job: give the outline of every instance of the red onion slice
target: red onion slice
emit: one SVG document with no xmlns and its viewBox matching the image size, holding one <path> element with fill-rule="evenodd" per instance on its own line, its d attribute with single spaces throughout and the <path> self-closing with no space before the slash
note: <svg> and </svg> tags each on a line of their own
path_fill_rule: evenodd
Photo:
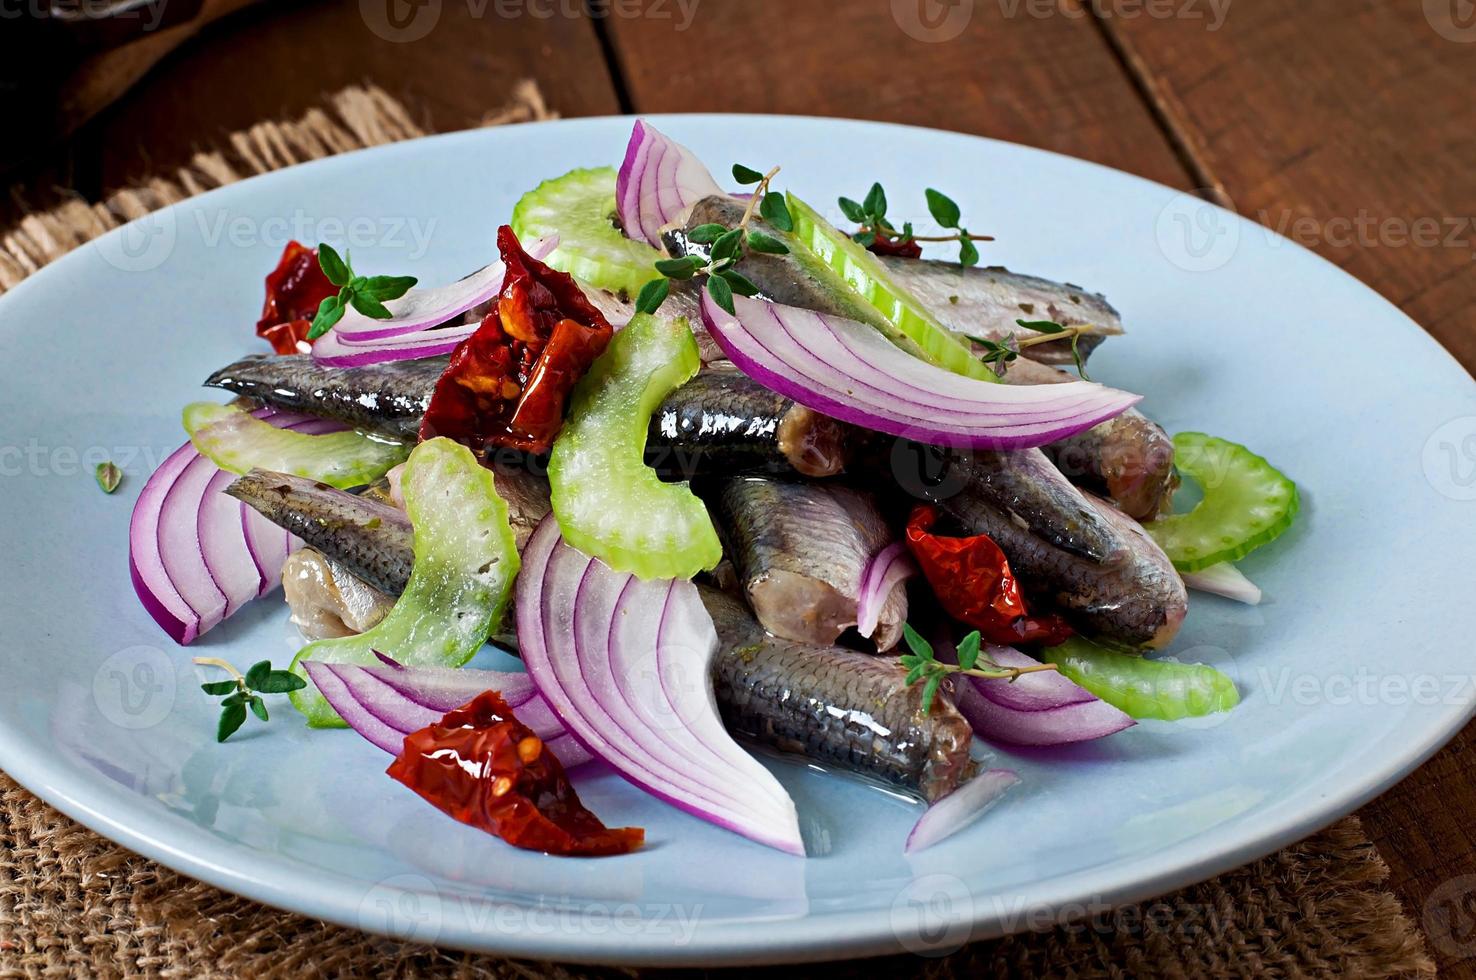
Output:
<svg viewBox="0 0 1476 980">
<path fill-rule="evenodd" d="M 877 627 L 881 608 L 893 589 L 900 583 L 919 574 L 920 570 L 903 542 L 894 542 L 873 556 L 863 571 L 857 610 L 858 621 L 857 628 L 861 636 L 872 637 Z"/>
<path fill-rule="evenodd" d="M 873 328 L 847 319 L 742 297 L 734 297 L 736 315 L 728 314 L 705 292 L 702 301 L 703 320 L 710 334 L 740 369 L 767 387 L 811 409 L 866 428 L 927 443 L 982 449 L 1020 449 L 1037 447 L 1084 430 L 1118 415 L 1141 400 L 1141 396 L 1085 382 L 1029 386 L 1004 385 L 963 377 L 906 354 Z"/>
<path fill-rule="evenodd" d="M 703 163 L 690 150 L 661 133 L 644 120 L 636 120 L 624 160 L 617 176 L 616 211 L 627 236 L 662 249 L 661 230 L 684 224 L 692 206 L 704 198 L 724 193 Z"/>
<path fill-rule="evenodd" d="M 1013 745 L 1046 746 L 1069 744 L 1102 738 L 1133 726 L 1137 722 L 1119 709 L 1099 699 L 1057 672 L 1034 672 L 1011 681 L 959 676 L 955 689 L 957 706 L 980 738 Z M 987 647 L 984 657 L 1003 667 L 1030 667 L 1041 663 L 1012 648 L 995 646 Z M 956 654 L 951 644 L 934 644 L 940 661 L 956 663 Z"/>
<path fill-rule="evenodd" d="M 185 646 L 251 601 L 278 586 L 281 566 L 294 539 L 251 509 L 221 492 L 234 476 L 224 473 L 187 443 L 168 458 L 144 484 L 130 520 L 129 574 L 144 608 L 175 641 Z M 310 434 L 341 430 L 343 426 L 335 422 L 265 409 L 252 413 L 278 426 Z"/>
<path fill-rule="evenodd" d="M 919 819 L 910 832 L 904 845 L 904 854 L 912 854 L 938 843 L 972 824 L 997 802 L 1004 793 L 1020 781 L 1019 777 L 1014 771 L 1005 769 L 990 769 L 979 774 L 930 806 Z"/>
<path fill-rule="evenodd" d="M 528 675 L 471 669 L 457 670 L 446 668 L 368 667 L 306 660 L 304 665 L 316 686 L 344 720 L 365 739 L 393 756 L 401 753 L 405 736 L 440 721 L 444 715 L 490 689 L 501 693 L 518 718 L 536 734 L 568 770 L 593 759 L 588 751 L 568 734 L 536 692 Z"/>
<path fill-rule="evenodd" d="M 633 784 L 691 814 L 772 847 L 801 856 L 804 852 L 794 804 L 769 771 L 734 743 L 720 724 L 709 671 L 717 646 L 717 635 L 694 584 L 679 580 L 645 581 L 613 570 L 563 543 L 552 515 L 541 523 L 525 548 L 516 597 L 520 652 L 538 690 L 572 735 Z"/>
<path fill-rule="evenodd" d="M 1193 573 L 1181 573 L 1186 586 L 1192 589 L 1217 595 L 1250 605 L 1258 605 L 1263 599 L 1262 590 L 1251 581 L 1232 563 L 1224 562 Z"/>
</svg>

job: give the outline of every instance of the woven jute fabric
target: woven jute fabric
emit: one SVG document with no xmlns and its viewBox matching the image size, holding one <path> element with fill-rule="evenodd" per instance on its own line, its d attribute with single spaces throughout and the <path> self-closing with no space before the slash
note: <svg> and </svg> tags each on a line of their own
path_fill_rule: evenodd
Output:
<svg viewBox="0 0 1476 980">
<path fill-rule="evenodd" d="M 189 879 L 99 837 L 64 817 L 0 773 L 0 979 L 55 977 L 420 977 L 569 978 L 655 975 L 665 971 L 629 971 L 516 961 L 388 940 L 265 907 Z M 841 964 L 741 971 L 741 975 L 856 977 L 889 976 L 941 980 L 979 976 L 1180 977 L 1229 976 L 1423 976 L 1435 973 L 1422 938 L 1383 883 L 1390 873 L 1354 817 L 1307 840 L 1217 879 L 1150 902 L 967 947 L 944 957 L 905 956 Z M 0 239 L 0 290 L 10 287 L 38 268 L 98 234 L 161 206 L 258 173 L 349 150 L 424 135 L 402 106 L 379 89 L 354 87 L 295 121 L 263 123 L 230 137 L 228 149 L 196 156 L 187 167 L 95 203 L 76 200 L 27 218 Z M 553 118 L 535 84 L 517 85 L 506 108 L 486 117 L 485 125 Z"/>
</svg>

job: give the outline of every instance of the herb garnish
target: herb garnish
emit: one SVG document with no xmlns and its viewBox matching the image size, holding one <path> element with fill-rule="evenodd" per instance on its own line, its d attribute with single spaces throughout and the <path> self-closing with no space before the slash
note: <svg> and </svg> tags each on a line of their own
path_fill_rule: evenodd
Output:
<svg viewBox="0 0 1476 980">
<path fill-rule="evenodd" d="M 929 713 L 934 699 L 945 678 L 952 674 L 960 674 L 988 679 L 999 679 L 1013 681 L 1028 673 L 1057 670 L 1057 665 L 1048 663 L 1029 667 L 1015 668 L 1003 667 L 981 656 L 981 635 L 977 630 L 964 637 L 957 645 L 957 664 L 946 664 L 937 660 L 932 645 L 909 624 L 904 624 L 904 638 L 912 653 L 900 655 L 899 662 L 907 671 L 906 684 L 910 686 L 923 682 L 922 709 L 925 716 Z"/>
<path fill-rule="evenodd" d="M 851 238 L 863 247 L 870 248 L 880 240 L 895 249 L 915 243 L 957 241 L 960 245 L 959 264 L 964 267 L 976 266 L 981 258 L 974 242 L 995 240 L 990 236 L 974 235 L 961 226 L 961 213 L 957 204 L 941 192 L 928 188 L 926 194 L 929 210 L 935 221 L 944 228 L 952 230 L 953 234 L 937 236 L 921 236 L 914 234 L 912 222 L 904 222 L 900 232 L 887 217 L 888 204 L 886 194 L 880 183 L 874 183 L 862 203 L 842 196 L 837 202 L 847 219 L 862 226 Z"/>
<path fill-rule="evenodd" d="M 1029 347 L 1044 343 L 1069 339 L 1076 368 L 1083 380 L 1091 380 L 1085 369 L 1078 343 L 1079 337 L 1093 329 L 1091 325 L 1085 324 L 1068 327 L 1052 321 L 1027 321 L 1016 319 L 1017 326 L 1036 332 L 1039 336 L 1020 339 L 1012 332 L 999 341 L 966 334 L 968 339 L 984 348 L 985 352 L 981 357 L 982 361 L 1002 374 L 1009 364 L 1016 360 L 1022 351 Z"/>
<path fill-rule="evenodd" d="M 711 246 L 708 259 L 694 254 L 655 262 L 655 269 L 662 277 L 647 283 L 636 298 L 636 312 L 654 314 L 669 296 L 671 280 L 689 280 L 701 272 L 707 275 L 706 289 L 715 302 L 728 313 L 735 314 L 733 295 L 755 296 L 760 290 L 735 268 L 749 252 L 776 255 L 788 254 L 789 249 L 781 240 L 764 232 L 749 229 L 755 210 L 770 225 L 781 232 L 793 232 L 794 224 L 783 195 L 768 189 L 780 168 L 776 166 L 765 174 L 738 163 L 732 169 L 735 180 L 744 185 L 757 184 L 739 225 L 733 229 L 718 223 L 703 224 L 691 230 L 686 237 L 693 243 Z"/>
<path fill-rule="evenodd" d="M 118 466 L 110 460 L 98 464 L 95 470 L 95 479 L 102 491 L 107 494 L 112 494 L 117 490 L 122 480 L 122 472 Z"/>
<path fill-rule="evenodd" d="M 391 319 L 394 315 L 383 305 L 384 301 L 398 299 L 417 283 L 417 278 L 408 276 L 379 276 L 365 277 L 355 274 L 349 262 L 348 253 L 341 257 L 330 245 L 319 243 L 317 250 L 320 267 L 330 282 L 341 288 L 335 296 L 326 297 L 320 304 L 307 336 L 307 340 L 316 340 L 328 332 L 342 317 L 346 308 L 350 306 L 363 315 L 375 319 Z"/>
<path fill-rule="evenodd" d="M 241 727 L 246 718 L 248 708 L 263 722 L 270 720 L 262 694 L 286 694 L 306 687 L 306 681 L 289 671 L 272 669 L 269 660 L 255 663 L 243 676 L 232 664 L 219 658 L 197 657 L 192 660 L 197 665 L 219 667 L 229 672 L 234 679 L 201 684 L 202 691 L 212 696 L 224 696 L 217 731 L 217 742 L 224 742 Z"/>
</svg>

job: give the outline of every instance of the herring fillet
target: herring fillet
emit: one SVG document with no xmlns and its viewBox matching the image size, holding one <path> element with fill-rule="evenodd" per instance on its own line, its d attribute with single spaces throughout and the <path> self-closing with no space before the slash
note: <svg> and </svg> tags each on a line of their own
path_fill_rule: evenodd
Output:
<svg viewBox="0 0 1476 980">
<path fill-rule="evenodd" d="M 895 540 L 872 496 L 853 488 L 812 483 L 795 483 L 760 477 L 737 477 L 723 482 L 711 495 L 730 558 L 756 618 L 773 634 L 803 643 L 832 645 L 848 627 L 856 626 L 862 579 L 870 559 Z M 898 641 L 908 614 L 905 586 L 898 582 L 883 603 L 874 641 L 880 651 L 890 650 Z"/>
<path fill-rule="evenodd" d="M 922 685 L 907 685 L 905 672 L 895 660 L 835 647 L 801 643 L 768 634 L 739 600 L 711 587 L 698 586 L 718 633 L 720 648 L 714 666 L 714 687 L 725 726 L 736 737 L 828 767 L 855 774 L 934 802 L 958 786 L 974 769 L 968 753 L 974 732 L 945 692 L 940 692 L 926 715 L 921 709 Z"/>
</svg>

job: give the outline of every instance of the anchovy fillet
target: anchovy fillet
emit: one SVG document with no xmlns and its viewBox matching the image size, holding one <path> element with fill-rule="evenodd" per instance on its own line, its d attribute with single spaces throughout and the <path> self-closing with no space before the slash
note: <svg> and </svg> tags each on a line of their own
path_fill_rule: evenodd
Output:
<svg viewBox="0 0 1476 980">
<path fill-rule="evenodd" d="M 766 629 L 781 637 L 812 644 L 832 644 L 857 621 L 862 579 L 869 560 L 894 540 L 872 496 L 847 487 L 782 481 L 759 477 L 739 477 L 723 482 L 712 496 L 731 560 L 754 613 Z M 874 640 L 881 651 L 895 646 L 907 616 L 906 591 L 899 582 L 884 601 Z"/>
<path fill-rule="evenodd" d="M 726 726 L 735 736 L 819 764 L 865 777 L 933 801 L 953 790 L 973 769 L 968 753 L 973 731 L 946 694 L 939 692 L 927 714 L 922 713 L 921 685 L 907 685 L 905 673 L 895 661 L 835 647 L 811 645 L 769 635 L 738 600 L 715 589 L 699 587 L 720 639 L 720 651 L 714 665 L 715 694 Z"/>
</svg>

